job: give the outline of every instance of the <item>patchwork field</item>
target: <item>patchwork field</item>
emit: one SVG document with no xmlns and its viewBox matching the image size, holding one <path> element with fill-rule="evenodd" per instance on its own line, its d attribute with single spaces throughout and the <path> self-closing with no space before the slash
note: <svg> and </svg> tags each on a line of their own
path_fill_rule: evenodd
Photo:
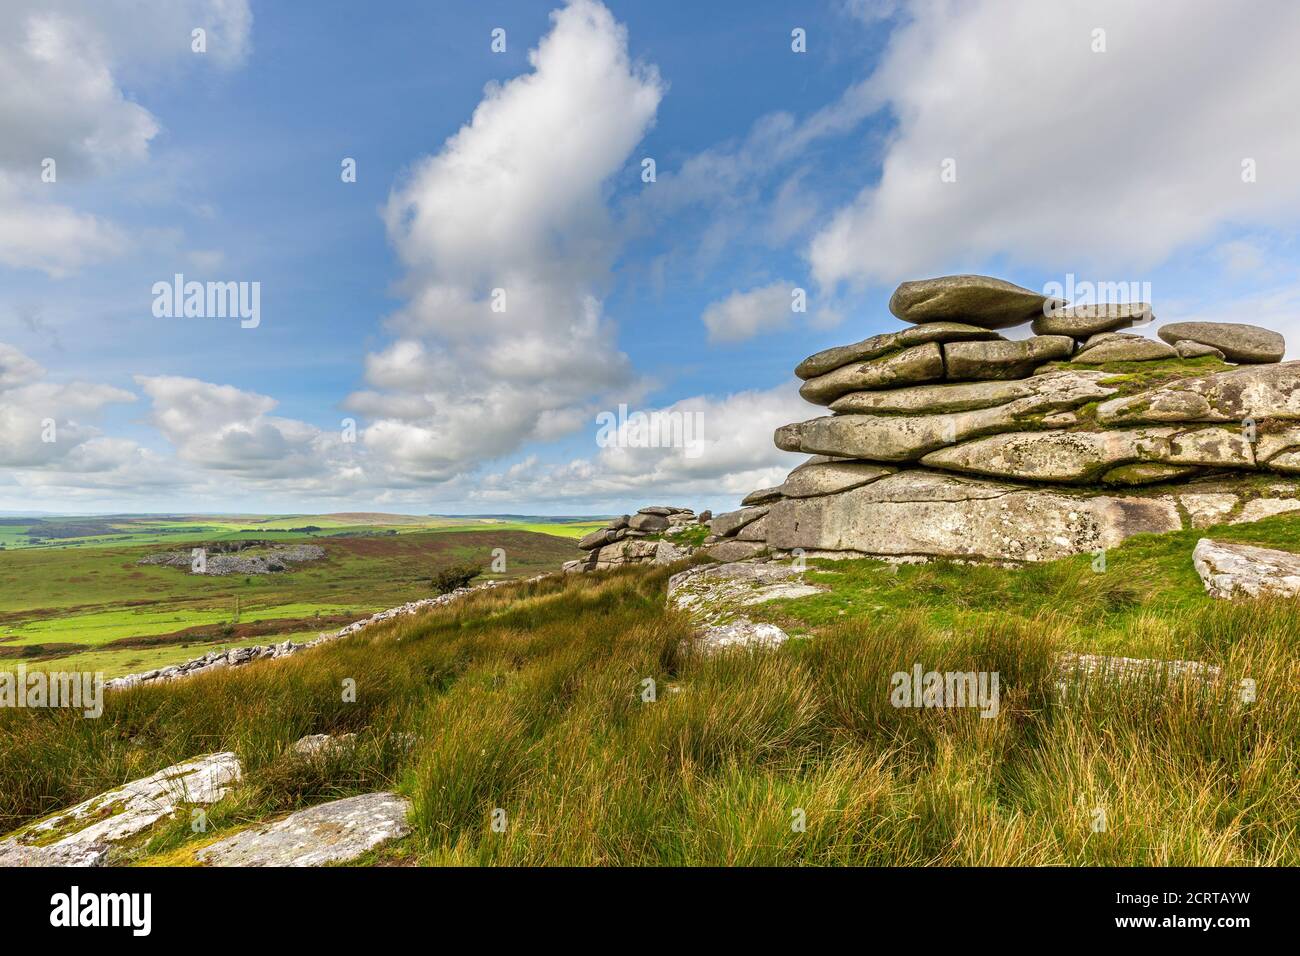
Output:
<svg viewBox="0 0 1300 956">
<path fill-rule="evenodd" d="M 438 569 L 468 561 L 480 565 L 489 579 L 524 577 L 555 569 L 578 554 L 575 539 L 600 523 L 413 518 L 407 523 L 392 515 L 221 518 L 115 519 L 93 533 L 113 543 L 95 543 L 92 534 L 0 551 L 0 669 L 17 667 L 102 671 L 110 677 L 189 659 L 213 649 L 312 637 L 381 609 L 432 595 L 429 578 Z M 251 539 L 316 544 L 325 550 L 325 558 L 273 574 L 206 576 L 171 567 L 138 564 L 140 559 L 160 551 L 183 551 L 207 543 Z M 504 550 L 505 571 L 490 571 L 494 549 Z M 84 530 L 72 522 L 98 519 L 59 519 L 69 531 Z M 29 519 L 3 528 L 31 527 Z"/>
</svg>

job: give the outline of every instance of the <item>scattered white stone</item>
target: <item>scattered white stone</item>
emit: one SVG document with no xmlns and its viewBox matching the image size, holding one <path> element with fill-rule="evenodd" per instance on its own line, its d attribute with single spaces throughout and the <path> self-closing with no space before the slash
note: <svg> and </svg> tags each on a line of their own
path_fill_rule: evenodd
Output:
<svg viewBox="0 0 1300 956">
<path fill-rule="evenodd" d="M 241 765 L 234 752 L 218 752 L 166 768 L 146 778 L 139 779 L 28 826 L 0 840 L 0 866 L 101 866 L 113 845 L 143 832 L 185 805 L 212 804 L 223 798 L 242 775 Z"/>
<path fill-rule="evenodd" d="M 743 612 L 743 608 L 778 599 L 796 599 L 818 593 L 825 589 L 804 583 L 801 570 L 793 566 L 770 562 L 735 562 L 726 564 L 697 566 L 672 576 L 668 585 L 667 600 L 670 607 L 685 611 L 697 626 L 696 648 L 707 653 L 729 647 L 741 646 L 767 648 L 778 646 L 789 638 L 781 628 L 771 624 L 753 622 Z"/>
<path fill-rule="evenodd" d="M 1300 554 L 1254 546 L 1214 541 L 1204 538 L 1197 543 L 1193 553 L 1193 562 L 1208 594 L 1217 598 L 1272 596 L 1294 597 L 1300 594 Z"/>
<path fill-rule="evenodd" d="M 296 812 L 276 822 L 257 825 L 214 843 L 195 853 L 199 862 L 214 866 L 273 866 L 304 867 L 351 861 L 381 844 L 408 834 L 411 830 L 406 818 L 410 810 L 409 801 L 390 792 L 379 792 L 341 799 Z"/>
</svg>

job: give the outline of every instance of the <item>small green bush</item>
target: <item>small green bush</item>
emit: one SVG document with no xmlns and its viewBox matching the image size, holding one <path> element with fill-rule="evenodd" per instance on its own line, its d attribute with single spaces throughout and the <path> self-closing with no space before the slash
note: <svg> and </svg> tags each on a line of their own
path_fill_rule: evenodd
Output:
<svg viewBox="0 0 1300 956">
<path fill-rule="evenodd" d="M 433 590 L 438 594 L 445 594 L 468 585 L 470 581 L 480 573 L 481 569 L 476 565 L 468 563 L 454 565 L 435 571 L 431 582 Z"/>
</svg>

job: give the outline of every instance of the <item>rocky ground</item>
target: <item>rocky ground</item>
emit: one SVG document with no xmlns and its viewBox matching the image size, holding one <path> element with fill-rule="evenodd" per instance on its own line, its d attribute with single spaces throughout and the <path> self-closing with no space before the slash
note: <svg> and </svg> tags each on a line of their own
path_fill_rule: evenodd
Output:
<svg viewBox="0 0 1300 956">
<path fill-rule="evenodd" d="M 143 565 L 157 565 L 184 569 L 189 572 L 211 575 L 257 575 L 287 571 L 293 565 L 319 560 L 325 557 L 325 550 L 318 545 L 299 544 L 291 545 L 273 546 L 257 553 L 249 553 L 245 551 L 211 552 L 205 549 L 200 571 L 196 566 L 193 551 L 176 551 L 153 554 L 140 559 L 137 563 Z"/>
</svg>

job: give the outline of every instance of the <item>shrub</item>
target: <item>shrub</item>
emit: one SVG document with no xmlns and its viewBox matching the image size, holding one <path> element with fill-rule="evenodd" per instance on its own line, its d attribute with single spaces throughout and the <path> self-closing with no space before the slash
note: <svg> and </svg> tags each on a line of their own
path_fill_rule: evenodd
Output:
<svg viewBox="0 0 1300 956">
<path fill-rule="evenodd" d="M 479 574 L 481 569 L 476 565 L 468 563 L 454 565 L 439 570 L 434 573 L 431 582 L 433 590 L 438 594 L 445 594 L 468 585 L 471 580 Z"/>
</svg>

